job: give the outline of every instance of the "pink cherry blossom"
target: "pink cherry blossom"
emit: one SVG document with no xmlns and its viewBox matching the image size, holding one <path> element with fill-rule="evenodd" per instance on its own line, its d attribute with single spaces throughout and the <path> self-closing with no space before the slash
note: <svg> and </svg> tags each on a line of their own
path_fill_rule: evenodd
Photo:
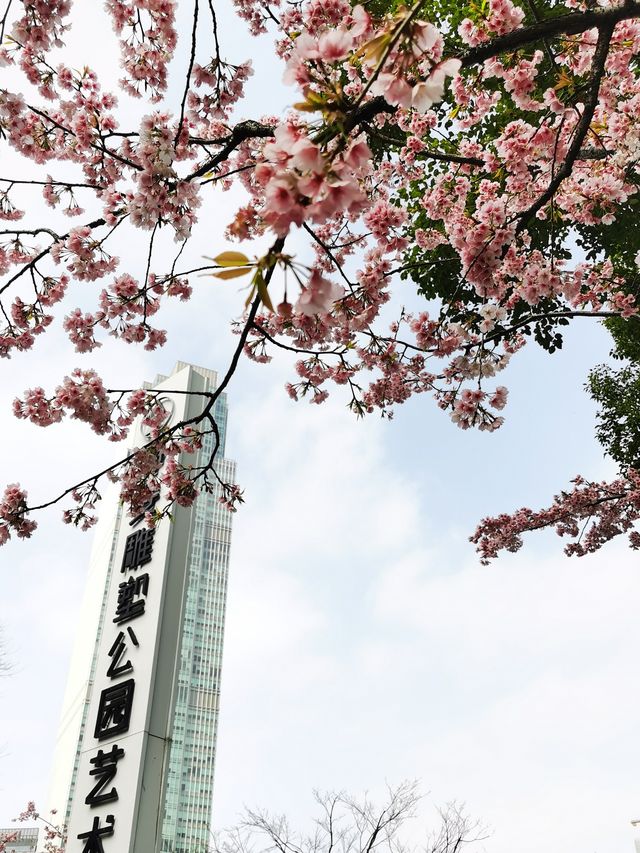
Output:
<svg viewBox="0 0 640 853">
<path fill-rule="evenodd" d="M 11 484 L 6 487 L 0 505 L 0 545 L 5 543 L 10 537 L 12 532 L 20 538 L 29 538 L 37 526 L 36 522 L 27 518 L 27 492 L 20 488 L 19 484 Z"/>
<path fill-rule="evenodd" d="M 314 316 L 318 314 L 325 314 L 331 311 L 335 302 L 344 296 L 344 288 L 319 274 L 319 272 L 314 271 L 309 280 L 306 287 L 301 293 L 293 309 L 306 316 Z"/>
<path fill-rule="evenodd" d="M 426 395 L 462 429 L 497 430 L 508 415 L 508 391 L 500 375 L 531 337 L 552 335 L 576 314 L 629 320 L 638 314 L 633 257 L 596 251 L 588 257 L 572 258 L 566 234 L 614 234 L 635 202 L 640 144 L 640 87 L 635 70 L 640 49 L 640 22 L 633 6 L 601 2 L 597 14 L 570 0 L 544 19 L 550 30 L 544 46 L 520 3 L 498 0 L 471 9 L 455 34 L 448 15 L 429 21 L 429 8 L 399 6 L 387 14 L 342 0 L 235 0 L 236 12 L 255 34 L 271 29 L 277 58 L 291 91 L 286 109 L 276 115 L 251 115 L 242 99 L 253 67 L 232 40 L 218 38 L 203 4 L 194 40 L 179 46 L 175 0 L 107 0 L 122 62 L 122 105 L 81 57 L 61 53 L 73 13 L 68 0 L 25 0 L 6 15 L 12 39 L 0 51 L 0 61 L 22 80 L 0 92 L 0 130 L 14 157 L 26 161 L 25 180 L 5 175 L 0 182 L 2 309 L 0 355 L 6 358 L 36 346 L 43 333 L 58 324 L 84 359 L 108 337 L 151 350 L 164 345 L 167 333 L 156 322 L 171 297 L 190 298 L 190 274 L 246 275 L 247 288 L 237 307 L 238 351 L 266 365 L 278 345 L 302 354 L 286 392 L 320 405 L 336 386 L 356 415 L 379 411 L 386 417 L 417 393 Z M 189 505 L 200 491 L 212 489 L 229 510 L 241 503 L 240 488 L 215 478 L 213 463 L 191 468 L 180 455 L 197 453 L 208 427 L 206 402 L 199 420 L 165 432 L 162 412 L 151 392 L 110 391 L 89 365 L 67 375 L 51 393 L 35 386 L 13 404 L 16 416 L 46 427 L 71 416 L 112 440 L 123 440 L 138 416 L 150 430 L 152 444 L 122 458 L 109 469 L 131 511 L 138 512 L 153 489 L 163 488 L 171 502 Z M 540 526 L 573 524 L 587 506 L 606 504 L 592 535 L 571 551 L 581 553 L 634 523 L 635 480 L 623 471 L 612 499 L 603 484 L 577 483 L 574 497 L 537 516 Z M 95 519 L 99 485 L 90 478 L 72 493 L 65 520 L 84 528 Z M 478 539 L 487 554 L 516 544 L 527 524 L 524 512 Z M 2 539 L 24 522 L 26 499 L 18 489 L 2 523 Z M 427 310 L 390 310 L 416 281 L 429 302 Z M 223 261 L 203 261 L 191 238 L 198 228 L 204 242 L 231 241 L 233 247 L 209 252 Z M 222 225 L 218 237 L 201 217 L 202 198 L 214 198 Z M 251 260 L 230 268 L 222 253 L 251 239 Z M 134 244 L 136 261 L 122 268 L 118 247 Z M 129 96 L 140 98 L 140 110 L 131 112 Z M 50 212 L 37 220 L 37 200 Z M 218 323 L 212 301 L 207 322 Z M 169 88 L 169 66 L 179 75 Z"/>
</svg>

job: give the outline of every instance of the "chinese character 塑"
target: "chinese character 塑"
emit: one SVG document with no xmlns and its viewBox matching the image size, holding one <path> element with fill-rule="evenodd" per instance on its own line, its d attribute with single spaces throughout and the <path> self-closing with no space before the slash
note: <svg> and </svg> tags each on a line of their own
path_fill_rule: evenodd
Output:
<svg viewBox="0 0 640 853">
<path fill-rule="evenodd" d="M 104 689 L 101 693 L 94 734 L 95 739 L 102 740 L 128 731 L 129 727 L 135 683 L 133 678 Z"/>
<path fill-rule="evenodd" d="M 121 568 L 121 573 L 129 569 L 135 570 L 151 561 L 153 548 L 155 532 L 155 528 L 141 528 L 128 536 L 126 540 L 125 545 Z"/>
<path fill-rule="evenodd" d="M 94 817 L 92 829 L 87 832 L 81 833 L 77 836 L 79 840 L 87 840 L 81 853 L 104 853 L 104 849 L 102 841 L 102 837 L 113 835 L 114 831 L 115 817 L 107 814 L 106 819 L 108 826 L 100 827 L 100 819 L 98 816 Z"/>
<path fill-rule="evenodd" d="M 141 615 L 145 612 L 145 599 L 138 596 L 146 596 L 148 592 L 148 587 L 149 575 L 146 573 L 136 577 L 132 577 L 127 581 L 119 584 L 116 612 L 113 622 L 118 624 L 129 621 Z"/>
<path fill-rule="evenodd" d="M 127 673 L 133 670 L 133 666 L 130 660 L 122 661 L 126 651 L 126 636 L 124 632 L 120 631 L 108 653 L 112 660 L 107 671 L 108 678 L 114 678 Z M 131 640 L 135 646 L 139 645 L 137 638 L 132 628 L 128 627 L 127 632 Z"/>
<path fill-rule="evenodd" d="M 101 749 L 90 761 L 94 766 L 89 775 L 97 777 L 96 784 L 85 799 L 85 803 L 93 807 L 119 799 L 116 788 L 112 787 L 110 791 L 105 791 L 105 787 L 114 779 L 117 769 L 117 762 L 126 754 L 123 749 L 114 744 L 109 752 L 105 752 Z"/>
</svg>

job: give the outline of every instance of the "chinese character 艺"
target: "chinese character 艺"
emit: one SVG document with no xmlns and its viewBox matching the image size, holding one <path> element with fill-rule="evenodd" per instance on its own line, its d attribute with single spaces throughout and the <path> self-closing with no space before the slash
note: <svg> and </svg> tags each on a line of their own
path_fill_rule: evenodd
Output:
<svg viewBox="0 0 640 853">
<path fill-rule="evenodd" d="M 110 791 L 105 791 L 106 786 L 114 779 L 117 769 L 117 762 L 126 754 L 123 749 L 114 744 L 108 753 L 100 749 L 96 755 L 90 761 L 94 766 L 89 775 L 96 777 L 96 783 L 85 799 L 85 803 L 92 807 L 104 804 L 118 799 L 118 792 L 114 786 Z"/>
</svg>

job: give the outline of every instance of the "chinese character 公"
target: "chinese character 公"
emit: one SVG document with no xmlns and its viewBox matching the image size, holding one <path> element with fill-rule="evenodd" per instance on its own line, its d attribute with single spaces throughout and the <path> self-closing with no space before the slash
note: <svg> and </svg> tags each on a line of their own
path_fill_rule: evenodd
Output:
<svg viewBox="0 0 640 853">
<path fill-rule="evenodd" d="M 107 671 L 108 678 L 114 678 L 127 673 L 133 670 L 133 665 L 129 659 L 125 662 L 121 662 L 126 652 L 126 636 L 124 632 L 120 631 L 108 653 L 112 660 Z M 127 631 L 132 642 L 135 646 L 139 646 L 137 638 L 132 628 L 128 626 Z"/>
</svg>

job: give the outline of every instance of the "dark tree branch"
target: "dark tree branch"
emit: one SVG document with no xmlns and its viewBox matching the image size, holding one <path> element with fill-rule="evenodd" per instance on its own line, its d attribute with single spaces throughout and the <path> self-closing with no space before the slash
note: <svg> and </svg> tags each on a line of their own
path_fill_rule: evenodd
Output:
<svg viewBox="0 0 640 853">
<path fill-rule="evenodd" d="M 27 271 L 34 268 L 35 264 L 47 255 L 50 251 L 53 243 L 42 251 L 28 262 L 3 285 L 0 288 L 0 295 L 4 292 L 19 278 Z M 89 223 L 84 227 L 95 228 L 106 224 L 106 222 L 102 217 Z M 69 233 L 59 236 L 55 235 L 55 242 L 59 242 L 68 239 Z M 48 229 L 37 229 L 40 231 L 44 231 Z M 47 232 L 53 235 L 55 232 Z"/>
<path fill-rule="evenodd" d="M 334 356 L 341 356 L 345 353 L 346 349 L 326 350 L 314 350 L 297 347 L 287 344 L 273 336 L 268 332 L 257 322 L 253 322 L 252 326 L 260 335 L 271 343 L 279 348 L 296 354 L 307 355 L 315 357 Z"/>
<path fill-rule="evenodd" d="M 470 157 L 442 152 L 434 151 L 428 149 L 418 152 L 417 159 L 429 159 L 444 162 L 464 165 L 483 166 L 485 162 L 480 158 Z M 405 143 L 404 139 L 397 140 L 380 133 L 369 126 L 366 127 L 371 136 L 374 136 L 382 142 L 397 147 L 402 147 Z"/>
<path fill-rule="evenodd" d="M 54 180 L 46 181 L 17 179 L 0 177 L 0 182 L 5 182 L 14 185 L 56 186 L 61 186 L 67 188 L 83 188 L 100 189 L 97 185 L 93 184 L 69 181 L 62 181 Z"/>
<path fill-rule="evenodd" d="M 13 0 L 8 0 L 2 19 L 0 19 L 0 44 L 4 39 L 5 29 L 7 20 L 11 7 Z"/>
<path fill-rule="evenodd" d="M 240 123 L 234 127 L 223 148 L 213 157 L 189 175 L 187 180 L 191 180 L 203 176 L 227 159 L 232 152 L 243 142 L 252 138 L 269 138 L 274 136 L 274 129 L 268 126 L 252 120 L 248 120 Z"/>
<path fill-rule="evenodd" d="M 571 175 L 573 168 L 589 129 L 598 101 L 600 86 L 605 70 L 605 65 L 614 26 L 610 24 L 600 29 L 592 66 L 591 75 L 592 79 L 591 88 L 580 118 L 574 131 L 573 138 L 568 150 L 564 161 L 549 184 L 547 189 L 528 210 L 518 216 L 517 232 L 522 231 L 530 220 L 550 201 L 563 181 Z"/>
<path fill-rule="evenodd" d="M 534 1 L 535 0 L 526 0 L 529 9 L 531 14 L 537 23 L 542 23 L 543 19 Z M 556 58 L 552 50 L 548 39 L 544 38 L 543 41 L 544 50 L 549 60 L 554 67 L 557 67 Z"/>
<path fill-rule="evenodd" d="M 129 167 L 138 171 L 142 171 L 142 166 L 120 155 L 109 148 L 102 141 L 102 146 L 91 142 L 90 147 L 99 152 L 107 155 Z M 59 122 L 47 113 L 29 104 L 27 108 L 46 121 L 50 122 L 51 125 L 74 137 L 78 136 L 73 130 Z"/>
<path fill-rule="evenodd" d="M 345 273 L 341 265 L 335 257 L 331 249 L 313 230 L 306 222 L 303 224 L 303 228 L 322 249 L 326 254 L 338 270 L 341 276 L 349 288 L 353 292 L 354 286 Z"/>
<path fill-rule="evenodd" d="M 216 72 L 216 94 L 218 106 L 220 107 L 220 78 L 221 58 L 218 31 L 217 17 L 215 11 L 213 0 L 208 0 L 208 3 L 212 20 L 212 26 L 216 56 L 217 67 Z"/>
<path fill-rule="evenodd" d="M 0 231 L 0 237 L 14 235 L 16 238 L 22 236 L 36 236 L 39 234 L 45 233 L 52 237 L 56 241 L 60 241 L 62 238 L 57 233 L 50 229 L 45 227 L 40 227 L 38 228 L 29 230 L 27 229 L 9 229 Z"/>
<path fill-rule="evenodd" d="M 515 30 L 503 36 L 498 37 L 484 44 L 467 50 L 459 56 L 464 69 L 480 63 L 502 52 L 513 51 L 544 39 L 564 35 L 574 35 L 594 28 L 612 30 L 618 22 L 640 16 L 640 3 L 627 2 L 620 6 L 604 9 L 597 9 L 563 15 L 538 22 Z"/>
</svg>

